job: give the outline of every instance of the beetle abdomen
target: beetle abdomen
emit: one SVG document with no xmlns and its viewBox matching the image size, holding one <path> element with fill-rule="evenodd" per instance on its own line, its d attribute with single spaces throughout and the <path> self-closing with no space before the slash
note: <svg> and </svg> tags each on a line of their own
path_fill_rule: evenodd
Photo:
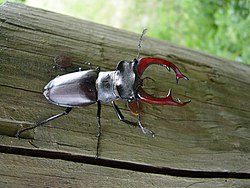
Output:
<svg viewBox="0 0 250 188">
<path fill-rule="evenodd" d="M 97 94 L 95 85 L 98 74 L 97 72 L 93 70 L 88 70 L 90 71 L 81 71 L 64 75 L 63 76 L 59 76 L 50 81 L 44 88 L 44 96 L 51 102 L 57 105 L 61 106 L 70 107 L 74 107 L 85 106 L 90 105 L 96 102 L 97 98 Z"/>
</svg>

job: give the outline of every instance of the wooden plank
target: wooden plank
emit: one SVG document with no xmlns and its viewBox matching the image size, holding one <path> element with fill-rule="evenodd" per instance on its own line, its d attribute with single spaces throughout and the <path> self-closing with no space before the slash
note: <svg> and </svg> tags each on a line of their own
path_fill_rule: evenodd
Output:
<svg viewBox="0 0 250 188">
<path fill-rule="evenodd" d="M 93 165 L 84 164 L 67 161 L 42 158 L 34 158 L 26 156 L 21 156 L 9 154 L 0 154 L 0 186 L 5 188 L 10 187 L 209 187 L 213 184 L 213 187 L 230 187 L 234 186 L 238 187 L 243 186 L 250 186 L 250 180 L 220 179 L 200 179 L 190 178 L 184 179 L 179 177 L 151 174 L 126 170 L 115 169 Z"/>
<path fill-rule="evenodd" d="M 174 96 L 183 99 L 193 99 L 190 104 L 182 108 L 163 106 L 144 105 L 142 121 L 145 127 L 157 133 L 155 138 L 141 134 L 139 129 L 127 125 L 118 121 L 112 107 L 106 103 L 103 107 L 102 116 L 102 136 L 100 148 L 102 158 L 115 159 L 190 170 L 249 172 L 250 160 L 250 128 L 249 124 L 250 110 L 249 96 L 250 90 L 249 66 L 229 61 L 224 59 L 174 45 L 151 38 L 145 37 L 141 57 L 160 57 L 173 62 L 190 78 L 189 82 L 181 80 L 180 84 L 176 86 L 173 74 L 169 74 L 158 67 L 152 67 L 145 73 L 156 80 L 154 87 L 157 94 L 165 95 L 168 87 L 173 88 Z M 137 46 L 139 35 L 105 26 L 46 11 L 12 3 L 6 3 L 0 7 L 0 64 L 0 132 L 1 144 L 11 146 L 35 147 L 94 156 L 96 144 L 96 105 L 73 110 L 69 116 L 51 122 L 45 127 L 38 128 L 23 135 L 24 139 L 18 140 L 14 137 L 16 131 L 22 124 L 23 128 L 64 110 L 51 104 L 42 95 L 43 88 L 46 83 L 57 75 L 65 72 L 53 69 L 53 58 L 59 54 L 65 54 L 71 58 L 75 67 L 79 66 L 88 69 L 84 62 L 91 62 L 94 67 L 100 66 L 102 70 L 114 70 L 118 61 L 125 59 L 133 59 L 137 54 Z M 137 121 L 130 114 L 125 105 L 121 104 L 122 113 L 130 120 Z M 28 138 L 34 138 L 31 145 Z"/>
</svg>

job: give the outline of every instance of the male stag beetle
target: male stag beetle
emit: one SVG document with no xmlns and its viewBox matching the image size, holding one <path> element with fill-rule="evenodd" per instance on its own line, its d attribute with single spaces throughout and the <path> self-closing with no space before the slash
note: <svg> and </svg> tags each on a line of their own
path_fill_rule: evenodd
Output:
<svg viewBox="0 0 250 188">
<path fill-rule="evenodd" d="M 144 102 L 152 104 L 182 106 L 190 102 L 191 101 L 182 102 L 178 99 L 176 102 L 172 97 L 170 89 L 167 96 L 163 98 L 157 98 L 152 96 L 145 92 L 141 85 L 143 81 L 141 77 L 146 68 L 150 65 L 155 64 L 162 66 L 168 70 L 173 69 L 176 75 L 177 84 L 180 77 L 188 80 L 173 63 L 159 58 L 139 58 L 139 54 L 141 47 L 142 38 L 145 33 L 146 29 L 144 29 L 139 40 L 138 51 L 138 57 L 129 62 L 124 60 L 118 63 L 115 71 L 109 71 L 103 72 L 98 68 L 95 70 L 88 70 L 75 72 L 56 77 L 49 82 L 44 88 L 44 93 L 43 93 L 47 100 L 56 105 L 66 107 L 65 111 L 61 113 L 39 122 L 35 125 L 18 131 L 16 135 L 19 139 L 21 133 L 23 132 L 45 124 L 55 119 L 68 114 L 72 109 L 74 107 L 82 107 L 97 103 L 98 107 L 97 112 L 98 136 L 96 151 L 96 159 L 99 155 L 99 148 L 101 132 L 101 125 L 100 121 L 101 109 L 101 102 L 111 103 L 117 115 L 119 120 L 127 122 L 114 101 L 118 99 L 122 99 L 128 102 L 128 106 L 136 106 L 138 112 L 138 119 L 137 123 L 143 133 L 148 133 L 154 136 L 153 132 L 143 127 L 140 118 L 139 102 Z"/>
</svg>

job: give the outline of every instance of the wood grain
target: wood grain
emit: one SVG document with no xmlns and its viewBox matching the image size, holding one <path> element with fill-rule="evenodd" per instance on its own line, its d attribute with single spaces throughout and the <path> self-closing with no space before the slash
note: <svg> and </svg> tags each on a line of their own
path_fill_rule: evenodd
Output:
<svg viewBox="0 0 250 188">
<path fill-rule="evenodd" d="M 211 185 L 214 187 L 235 187 L 248 186 L 250 185 L 250 181 L 246 180 L 229 179 L 202 179 L 174 177 L 170 176 L 162 175 L 150 174 L 125 170 L 116 169 L 72 162 L 68 161 L 56 160 L 40 158 L 34 158 L 26 156 L 21 157 L 17 155 L 7 154 L 0 154 L 0 178 L 1 176 L 0 185 L 2 187 L 72 187 L 144 187 L 210 187 Z"/>
</svg>

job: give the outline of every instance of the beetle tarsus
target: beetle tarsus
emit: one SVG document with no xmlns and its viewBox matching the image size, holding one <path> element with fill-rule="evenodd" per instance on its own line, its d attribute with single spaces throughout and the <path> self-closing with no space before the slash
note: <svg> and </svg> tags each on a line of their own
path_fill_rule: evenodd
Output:
<svg viewBox="0 0 250 188">
<path fill-rule="evenodd" d="M 94 69 L 92 68 L 92 64 L 89 62 L 85 62 L 86 65 L 88 65 L 90 70 Z"/>
<path fill-rule="evenodd" d="M 154 132 L 146 128 L 144 128 L 140 120 L 140 114 L 138 117 L 138 122 L 137 122 L 139 127 L 141 130 L 143 134 L 150 134 L 153 138 L 155 136 Z"/>
<path fill-rule="evenodd" d="M 189 80 L 189 78 L 187 76 L 183 75 L 183 77 L 185 80 Z"/>
<path fill-rule="evenodd" d="M 49 118 L 37 123 L 36 125 L 20 130 L 17 131 L 16 136 L 19 140 L 21 134 L 22 133 L 29 130 L 33 129 L 40 126 L 44 125 L 50 121 L 54 120 L 55 119 L 63 116 L 68 114 L 72 109 L 72 107 L 67 107 L 64 112 L 61 113 L 53 116 Z"/>
<path fill-rule="evenodd" d="M 138 119 L 137 123 L 139 127 L 144 134 L 150 134 L 153 138 L 155 136 L 154 132 L 146 128 L 144 128 L 140 120 L 141 118 L 141 112 L 142 111 L 138 110 Z M 137 100 L 137 106 L 139 110 L 140 108 L 140 104 Z"/>
</svg>

